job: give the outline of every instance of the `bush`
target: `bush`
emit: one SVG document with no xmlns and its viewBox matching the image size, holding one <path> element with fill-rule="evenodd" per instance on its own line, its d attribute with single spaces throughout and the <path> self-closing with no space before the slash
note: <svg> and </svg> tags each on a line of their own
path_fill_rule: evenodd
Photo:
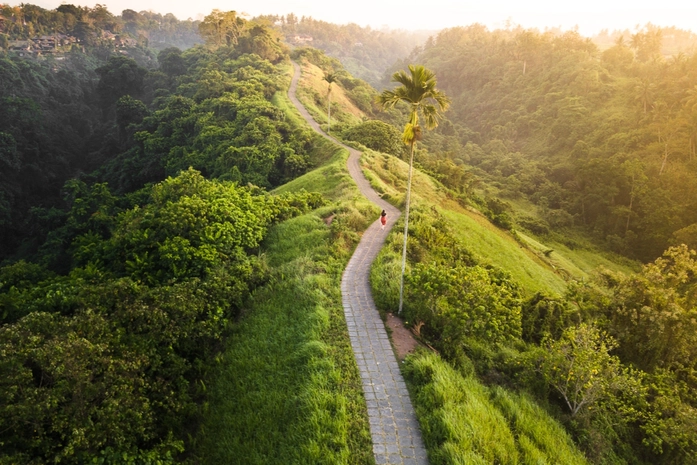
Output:
<svg viewBox="0 0 697 465">
<path fill-rule="evenodd" d="M 578 311 L 571 307 L 568 301 L 551 298 L 537 292 L 532 298 L 525 302 L 522 308 L 522 336 L 525 341 L 538 344 L 546 337 L 550 336 L 557 340 L 560 337 L 564 329 L 574 323 L 578 322 L 580 318 Z"/>
<path fill-rule="evenodd" d="M 441 347 L 456 345 L 462 345 L 465 340 L 472 338 L 494 343 L 515 339 L 521 336 L 521 304 L 518 287 L 512 282 L 503 273 L 477 266 L 470 267 L 457 263 L 448 268 L 435 264 L 426 265 L 420 264 L 415 266 L 407 277 L 408 283 L 405 309 L 407 318 L 411 321 L 424 321 L 427 334 Z"/>
<path fill-rule="evenodd" d="M 549 234 L 550 230 L 549 224 L 545 221 L 534 218 L 527 216 L 523 216 L 517 220 L 517 223 L 523 228 L 535 234 L 542 235 Z"/>
<path fill-rule="evenodd" d="M 373 150 L 380 152 L 398 156 L 402 155 L 405 150 L 401 135 L 397 129 L 390 125 L 381 121 L 375 120 L 370 120 L 349 128 L 343 132 L 343 139 L 356 141 Z"/>
</svg>

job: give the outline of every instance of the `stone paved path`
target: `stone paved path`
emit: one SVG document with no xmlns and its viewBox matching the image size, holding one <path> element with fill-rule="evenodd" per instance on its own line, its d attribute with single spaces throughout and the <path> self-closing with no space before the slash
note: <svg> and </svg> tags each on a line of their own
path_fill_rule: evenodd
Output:
<svg viewBox="0 0 697 465">
<path fill-rule="evenodd" d="M 389 231 L 394 225 L 401 213 L 398 209 L 380 198 L 362 174 L 359 164 L 360 152 L 341 143 L 324 133 L 295 96 L 301 68 L 294 62 L 294 74 L 289 91 L 290 99 L 313 129 L 325 137 L 349 150 L 348 169 L 363 195 L 388 213 L 387 227 L 381 231 L 379 218 L 366 230 L 343 275 L 341 286 L 344 311 L 352 346 L 360 372 L 368 411 L 374 453 L 377 464 L 404 465 L 428 465 L 427 455 L 409 396 L 383 322 L 380 318 L 372 298 L 369 282 L 370 267 L 382 246 Z"/>
</svg>

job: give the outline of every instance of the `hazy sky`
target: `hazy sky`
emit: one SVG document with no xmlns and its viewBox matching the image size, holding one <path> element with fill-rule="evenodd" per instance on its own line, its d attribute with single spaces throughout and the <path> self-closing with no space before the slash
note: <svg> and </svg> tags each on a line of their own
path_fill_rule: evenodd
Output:
<svg viewBox="0 0 697 465">
<path fill-rule="evenodd" d="M 592 35 L 603 29 L 633 29 L 638 25 L 642 26 L 649 22 L 661 26 L 673 26 L 697 32 L 697 0 L 575 0 L 430 0 L 418 2 L 390 0 L 338 0 L 330 1 L 308 0 L 259 0 L 236 2 L 221 0 L 170 1 L 164 0 L 111 0 L 91 1 L 77 0 L 61 2 L 93 7 L 95 3 L 105 4 L 112 13 L 119 14 L 123 9 L 150 10 L 165 14 L 171 12 L 180 19 L 195 18 L 210 13 L 211 9 L 234 10 L 255 16 L 261 14 L 277 14 L 282 15 L 292 12 L 299 16 L 307 16 L 339 24 L 352 22 L 364 26 L 369 25 L 376 28 L 386 25 L 392 28 L 417 29 L 437 29 L 480 22 L 491 28 L 504 27 L 507 22 L 541 29 L 560 26 L 564 29 L 573 29 L 576 25 L 583 35 Z M 46 8 L 57 8 L 61 0 L 25 0 Z"/>
</svg>

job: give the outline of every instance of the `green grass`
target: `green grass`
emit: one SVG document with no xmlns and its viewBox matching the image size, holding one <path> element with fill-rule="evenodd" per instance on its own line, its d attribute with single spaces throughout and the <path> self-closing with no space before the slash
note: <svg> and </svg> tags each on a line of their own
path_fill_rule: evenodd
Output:
<svg viewBox="0 0 697 465">
<path fill-rule="evenodd" d="M 359 376 L 346 330 L 340 294 L 340 274 L 350 253 L 348 248 L 337 248 L 335 235 L 320 218 L 327 211 L 320 211 L 287 221 L 272 228 L 267 241 L 266 254 L 268 262 L 274 265 L 273 277 L 269 283 L 255 293 L 244 316 L 236 326 L 220 363 L 220 371 L 210 389 L 209 404 L 195 459 L 201 463 L 286 464 L 322 463 L 333 464 L 374 464 L 365 404 Z"/>
<path fill-rule="evenodd" d="M 286 120 L 293 128 L 300 128 L 307 127 L 299 112 L 292 104 L 287 94 L 287 91 L 277 91 L 272 98 L 271 103 L 273 104 L 284 112 Z"/>
<path fill-rule="evenodd" d="M 531 463 L 568 464 L 573 465 L 587 463 L 585 457 L 575 446 L 562 426 L 526 395 L 512 393 L 500 387 L 495 387 L 490 390 L 492 403 L 503 413 L 518 440 L 522 458 L 522 463 Z"/>
<path fill-rule="evenodd" d="M 596 268 L 602 267 L 615 271 L 630 273 L 639 271 L 640 263 L 600 248 L 579 231 L 567 230 L 563 232 L 554 231 L 541 237 L 529 232 L 518 231 L 519 236 L 529 249 L 561 274 L 566 274 L 573 279 L 587 279 Z M 503 200 L 509 205 L 515 217 L 527 217 L 545 222 L 538 206 L 526 199 L 518 197 L 512 198 L 504 196 Z M 478 194 L 501 197 L 501 189 L 486 184 Z M 554 250 L 549 256 L 543 253 Z"/>
<path fill-rule="evenodd" d="M 373 464 L 374 460 L 364 397 L 344 318 L 340 289 L 341 274 L 362 232 L 376 213 L 374 207 L 361 197 L 346 168 L 347 151 L 318 136 L 314 136 L 311 160 L 318 168 L 273 191 L 279 193 L 303 190 L 319 192 L 334 202 L 309 214 L 288 220 L 271 228 L 262 247 L 262 253 L 271 270 L 270 282 L 255 291 L 239 321 L 235 324 L 215 375 L 211 377 L 207 407 L 192 458 L 195 463 L 228 464 Z M 283 92 L 274 96 L 274 104 L 283 110 L 293 129 L 308 129 Z"/>
<path fill-rule="evenodd" d="M 328 83 L 323 80 L 324 72 L 316 66 L 304 60 L 299 61 L 302 71 L 296 96 L 317 123 L 318 122 L 323 130 L 327 131 L 327 95 Z M 353 103 L 339 83 L 337 82 L 332 85 L 331 113 L 332 128 L 350 126 L 360 123 L 365 114 Z"/>
<path fill-rule="evenodd" d="M 583 465 L 587 462 L 584 456 L 573 444 L 563 427 L 526 397 L 508 391 L 500 387 L 488 388 L 472 377 L 465 378 L 436 355 L 425 351 L 420 351 L 406 358 L 404 372 L 410 389 L 431 465 L 497 464 L 536 464 Z"/>
<path fill-rule="evenodd" d="M 513 237 L 490 224 L 485 218 L 470 214 L 465 214 L 443 209 L 442 214 L 448 219 L 464 244 L 483 263 L 492 264 L 508 272 L 528 293 L 543 292 L 554 295 L 562 295 L 567 287 L 563 278 L 555 273 L 554 269 L 547 265 L 516 242 Z"/>
<path fill-rule="evenodd" d="M 427 211 L 435 208 L 449 224 L 455 235 L 481 263 L 493 265 L 510 273 L 514 280 L 522 286 L 526 293 L 530 294 L 541 291 L 551 295 L 562 295 L 566 287 L 564 279 L 556 273 L 554 269 L 530 251 L 518 244 L 511 234 L 496 227 L 480 214 L 463 207 L 453 200 L 441 184 L 415 169 L 413 181 L 412 207 Z M 374 152 L 366 152 L 362 161 L 363 169 L 370 175 L 371 183 L 377 184 L 385 199 L 397 205 L 403 203 L 403 195 L 408 167 L 406 163 L 394 157 Z M 403 223 L 398 224 L 390 235 L 401 234 Z"/>
<path fill-rule="evenodd" d="M 301 176 L 271 191 L 277 194 L 288 192 L 295 192 L 302 189 L 312 192 L 318 192 L 328 198 L 335 200 L 354 198 L 360 195 L 356 186 L 349 174 L 346 168 L 346 162 L 349 152 L 324 139 L 315 142 L 326 149 L 326 153 L 330 154 L 327 161 L 324 165 Z"/>
<path fill-rule="evenodd" d="M 576 279 L 587 279 L 596 268 L 602 267 L 616 271 L 620 271 L 627 274 L 639 271 L 639 264 L 620 256 L 613 256 L 609 253 L 597 250 L 590 244 L 572 248 L 553 238 L 537 238 L 531 234 L 518 232 L 519 236 L 528 247 L 545 261 L 555 267 L 563 269 L 572 277 Z"/>
</svg>

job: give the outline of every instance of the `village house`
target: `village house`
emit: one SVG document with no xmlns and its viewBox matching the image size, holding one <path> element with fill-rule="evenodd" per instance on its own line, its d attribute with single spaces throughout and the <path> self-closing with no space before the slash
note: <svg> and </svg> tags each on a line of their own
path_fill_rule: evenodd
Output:
<svg viewBox="0 0 697 465">
<path fill-rule="evenodd" d="M 32 45 L 31 41 L 23 41 L 17 40 L 15 41 L 10 41 L 8 45 L 8 50 L 14 53 L 19 56 L 29 56 L 32 52 Z"/>
<path fill-rule="evenodd" d="M 79 44 L 80 40 L 76 37 L 63 34 L 56 34 L 32 37 L 30 40 L 14 40 L 8 42 L 7 50 L 17 56 L 38 58 L 48 54 L 53 55 L 57 59 L 72 48 L 73 45 Z M 101 35 L 102 39 L 111 44 L 114 49 L 120 49 L 129 48 L 137 46 L 137 41 L 130 37 L 114 34 L 108 31 L 103 31 Z"/>
<path fill-rule="evenodd" d="M 33 56 L 38 57 L 47 54 L 54 54 L 62 52 L 73 44 L 77 43 L 77 38 L 62 34 L 46 35 L 33 38 L 29 40 L 21 40 L 9 41 L 8 50 L 18 56 Z"/>
<path fill-rule="evenodd" d="M 309 35 L 303 34 L 297 34 L 292 37 L 293 42 L 298 43 L 304 43 L 313 42 L 313 37 Z"/>
<path fill-rule="evenodd" d="M 33 43 L 33 49 L 37 51 L 46 52 L 53 52 L 56 48 L 56 38 L 53 36 L 40 36 L 42 37 L 37 37 L 30 39 Z"/>
</svg>

